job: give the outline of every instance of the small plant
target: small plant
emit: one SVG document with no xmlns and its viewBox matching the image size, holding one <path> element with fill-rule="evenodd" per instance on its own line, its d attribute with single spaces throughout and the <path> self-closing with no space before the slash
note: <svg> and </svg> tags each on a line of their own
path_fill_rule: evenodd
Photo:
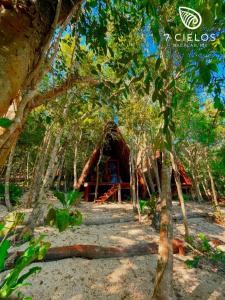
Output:
<svg viewBox="0 0 225 300">
<path fill-rule="evenodd" d="M 157 205 L 157 196 L 155 195 L 153 195 L 149 198 L 151 199 L 145 200 L 140 200 L 140 202 L 139 200 L 140 206 L 141 213 L 144 213 L 144 210 L 146 206 L 150 211 L 150 214 L 154 215 L 156 211 Z"/>
<path fill-rule="evenodd" d="M 201 233 L 198 235 L 200 242 L 199 247 L 200 251 L 205 252 L 209 252 L 211 249 L 211 245 L 210 247 L 209 241 L 206 237 L 205 234 Z"/>
<path fill-rule="evenodd" d="M 59 208 L 51 207 L 48 213 L 46 218 L 46 222 L 48 225 L 55 226 L 59 229 L 60 232 L 64 231 L 64 230 L 70 226 L 80 225 L 82 222 L 82 214 L 77 210 L 71 210 L 71 206 L 81 199 L 82 195 L 82 193 L 78 191 L 74 190 L 67 193 L 66 194 L 55 190 L 54 195 L 56 196 L 63 206 L 63 208 Z"/>
<path fill-rule="evenodd" d="M 196 256 L 192 259 L 194 260 L 186 260 L 185 262 L 187 266 L 187 267 L 191 269 L 192 268 L 197 268 L 199 264 L 200 258 L 200 256 Z"/>
<path fill-rule="evenodd" d="M 5 276 L 0 284 L 0 299 L 6 299 L 15 291 L 25 285 L 31 285 L 25 281 L 29 277 L 33 274 L 40 272 L 41 268 L 39 267 L 34 267 L 30 268 L 27 272 L 22 275 L 21 274 L 28 265 L 37 260 L 42 260 L 51 244 L 43 241 L 43 235 L 38 238 L 32 240 L 27 248 L 20 257 L 17 258 L 14 266 L 9 273 Z M 8 251 L 10 247 L 10 242 L 7 237 L 16 227 L 24 219 L 24 215 L 20 213 L 10 213 L 0 225 L 0 235 L 4 237 L 0 245 L 0 272 L 4 270 L 5 264 L 8 257 Z M 18 292 L 17 295 L 19 299 L 25 299 L 23 300 L 33 299 L 30 297 L 26 297 L 20 292 Z"/>
</svg>

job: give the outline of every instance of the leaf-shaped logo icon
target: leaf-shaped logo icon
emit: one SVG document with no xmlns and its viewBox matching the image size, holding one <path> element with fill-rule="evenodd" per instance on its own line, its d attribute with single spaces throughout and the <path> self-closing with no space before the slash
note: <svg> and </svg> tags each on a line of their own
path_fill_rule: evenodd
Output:
<svg viewBox="0 0 225 300">
<path fill-rule="evenodd" d="M 200 14 L 196 11 L 190 8 L 186 7 L 179 7 L 179 13 L 182 21 L 186 28 L 193 30 L 199 28 L 202 22 L 202 18 Z"/>
</svg>

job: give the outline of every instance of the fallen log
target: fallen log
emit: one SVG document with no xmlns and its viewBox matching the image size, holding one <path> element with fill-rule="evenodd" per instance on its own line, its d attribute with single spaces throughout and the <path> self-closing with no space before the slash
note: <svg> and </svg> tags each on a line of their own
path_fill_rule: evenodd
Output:
<svg viewBox="0 0 225 300">
<path fill-rule="evenodd" d="M 76 257 L 88 259 L 118 258 L 127 257 L 142 256 L 152 254 L 158 254 L 158 244 L 154 242 L 150 243 L 143 243 L 127 247 L 108 247 L 93 245 L 85 245 L 81 244 L 69 246 L 53 247 L 49 249 L 43 261 L 45 262 L 59 260 L 63 259 Z M 184 242 L 178 239 L 173 239 L 173 252 L 182 255 L 184 254 Z M 13 267 L 16 259 L 23 254 L 23 251 L 18 251 L 10 254 L 9 260 L 6 265 L 4 271 Z M 10 256 L 14 260 L 10 260 Z"/>
</svg>

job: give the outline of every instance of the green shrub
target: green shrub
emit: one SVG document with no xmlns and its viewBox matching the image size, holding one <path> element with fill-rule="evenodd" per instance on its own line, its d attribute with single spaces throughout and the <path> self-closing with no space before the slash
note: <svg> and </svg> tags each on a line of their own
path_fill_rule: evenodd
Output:
<svg viewBox="0 0 225 300">
<path fill-rule="evenodd" d="M 43 259 L 51 244 L 43 241 L 44 236 L 41 236 L 36 239 L 31 240 L 29 245 L 22 255 L 16 259 L 14 267 L 10 270 L 8 274 L 4 277 L 0 283 L 0 299 L 7 299 L 13 292 L 22 287 L 31 284 L 26 282 L 27 278 L 36 273 L 40 272 L 41 268 L 37 266 L 31 268 L 25 273 L 21 274 L 25 269 L 28 266 L 34 261 Z M 0 245 L 0 271 L 4 270 L 5 263 L 8 257 L 8 251 L 10 247 L 10 242 L 7 238 L 7 236 L 10 232 L 14 230 L 21 220 L 23 220 L 24 215 L 20 213 L 11 213 L 10 216 L 6 216 L 5 220 L 0 224 L 0 235 L 4 237 Z M 20 292 L 18 292 L 17 295 L 19 299 L 33 299 L 30 297 L 26 297 Z"/>
<path fill-rule="evenodd" d="M 150 214 L 153 214 L 154 215 L 156 211 L 157 205 L 157 196 L 155 195 L 151 195 L 150 199 L 146 200 L 140 200 L 139 203 L 140 203 L 140 207 L 141 213 L 145 213 L 144 212 L 145 207 L 149 208 L 150 212 Z"/>
<path fill-rule="evenodd" d="M 82 214 L 77 210 L 71 210 L 71 206 L 81 199 L 82 195 L 82 193 L 78 191 L 74 190 L 67 193 L 63 193 L 55 190 L 54 195 L 56 196 L 63 206 L 63 208 L 59 208 L 51 207 L 48 212 L 46 219 L 46 224 L 50 225 L 51 226 L 55 226 L 59 229 L 60 233 L 70 226 L 80 225 L 82 222 Z"/>
<path fill-rule="evenodd" d="M 191 247 L 193 250 L 193 248 L 199 251 L 203 255 L 194 256 L 193 260 L 186 260 L 186 265 L 190 268 L 195 268 L 199 266 L 200 261 L 204 261 L 204 264 L 208 264 L 221 270 L 224 272 L 225 270 L 225 253 L 219 249 L 218 248 L 216 249 L 211 246 L 209 241 L 205 235 L 206 234 L 200 233 L 196 236 L 189 236 L 187 240 Z"/>
<path fill-rule="evenodd" d="M 23 194 L 24 191 L 23 190 L 21 187 L 15 184 L 9 184 L 9 188 L 10 200 L 12 205 L 16 205 L 17 204 L 19 199 Z M 1 183 L 0 184 L 0 200 L 4 201 L 5 197 L 5 185 Z"/>
</svg>

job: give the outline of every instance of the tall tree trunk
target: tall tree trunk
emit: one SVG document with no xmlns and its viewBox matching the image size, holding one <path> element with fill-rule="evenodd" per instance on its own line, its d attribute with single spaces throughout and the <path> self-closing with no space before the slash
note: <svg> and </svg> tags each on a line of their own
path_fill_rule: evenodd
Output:
<svg viewBox="0 0 225 300">
<path fill-rule="evenodd" d="M 81 141 L 82 135 L 82 131 L 81 131 L 79 136 L 77 140 L 75 141 L 74 152 L 74 162 L 73 166 L 74 176 L 74 182 L 73 186 L 76 187 L 78 182 L 76 181 L 78 181 L 77 170 L 77 155 L 79 142 Z"/>
<path fill-rule="evenodd" d="M 13 210 L 12 209 L 12 205 L 10 199 L 10 192 L 9 188 L 10 182 L 10 176 L 12 165 L 13 159 L 15 152 L 16 147 L 16 143 L 15 143 L 12 148 L 10 154 L 8 161 L 6 172 L 5 179 L 5 203 L 8 210 L 9 211 Z"/>
<path fill-rule="evenodd" d="M 193 168 L 193 176 L 194 190 L 198 201 L 200 204 L 203 200 L 202 194 L 201 193 L 199 180 L 198 175 L 195 169 L 196 167 L 197 166 L 193 166 L 194 170 Z"/>
<path fill-rule="evenodd" d="M 136 187 L 134 164 L 134 160 L 132 151 L 131 150 L 129 159 L 130 171 L 130 190 L 131 198 L 133 206 L 133 210 L 136 210 L 136 201 L 137 203 L 136 194 Z"/>
<path fill-rule="evenodd" d="M 6 130 L 1 130 L 0 135 L 0 165 L 4 164 L 10 152 L 10 150 L 20 134 L 23 126 L 31 110 L 35 107 L 36 101 L 34 101 L 35 96 L 38 96 L 37 86 L 45 73 L 49 70 L 50 66 L 46 62 L 46 58 L 52 45 L 51 41 L 54 35 L 57 25 L 66 24 L 71 14 L 75 12 L 78 14 L 82 0 L 77 0 L 73 1 L 67 0 L 60 0 L 44 1 L 40 0 L 28 1 L 0 1 L 0 28 L 4 28 L 0 33 L 0 116 L 3 116 L 8 110 L 12 102 L 16 99 L 17 105 L 17 109 L 14 121 L 10 127 Z M 51 98 L 56 94 L 53 92 Z"/>
<path fill-rule="evenodd" d="M 38 193 L 40 189 L 41 183 L 44 175 L 46 164 L 51 146 L 52 142 L 51 131 L 50 129 L 46 131 L 45 136 L 42 144 L 39 148 L 36 160 L 34 167 L 33 175 L 33 179 L 30 187 L 27 200 L 26 205 L 27 208 L 31 208 L 32 202 L 35 203 L 37 199 Z"/>
<path fill-rule="evenodd" d="M 59 191 L 61 184 L 61 177 L 62 179 L 63 168 L 65 160 L 65 151 L 62 156 L 60 164 L 58 168 L 58 177 L 56 183 L 56 189 L 58 189 Z"/>
<path fill-rule="evenodd" d="M 148 175 L 148 179 L 150 186 L 151 192 L 154 193 L 155 193 L 155 189 L 152 177 L 151 170 L 151 168 L 152 170 L 150 161 L 149 157 L 145 158 L 147 159 L 147 165 Z"/>
<path fill-rule="evenodd" d="M 44 211 L 44 206 L 43 199 L 44 201 L 46 191 L 49 187 L 49 186 L 51 179 L 51 175 L 57 162 L 57 154 L 59 149 L 61 137 L 62 135 L 62 130 L 59 131 L 55 140 L 54 146 L 51 152 L 51 157 L 44 177 L 43 180 L 41 188 L 38 194 L 38 199 L 37 199 L 33 210 L 28 221 L 29 227 L 32 231 L 33 231 L 35 227 L 39 220 L 42 222 Z"/>
<path fill-rule="evenodd" d="M 177 191 L 181 207 L 181 209 L 183 217 L 183 221 L 185 232 L 185 238 L 187 239 L 189 235 L 188 225 L 188 221 L 187 219 L 185 206 L 182 189 L 178 167 L 176 162 L 176 158 L 175 153 L 173 148 L 172 152 L 170 152 L 170 155 L 172 166 L 174 173 L 175 181 L 177 189 Z"/>
<path fill-rule="evenodd" d="M 161 198 L 161 192 L 162 194 L 161 187 L 159 173 L 157 161 L 158 160 L 154 157 L 153 159 L 150 152 L 149 159 L 149 163 L 153 168 L 156 180 L 156 181 L 158 192 Z"/>
<path fill-rule="evenodd" d="M 97 200 L 98 196 L 99 179 L 99 168 L 103 153 L 103 145 L 101 145 L 100 150 L 99 158 L 97 163 L 96 170 L 96 182 L 95 191 L 95 195 L 94 200 Z"/>
<path fill-rule="evenodd" d="M 12 100 L 18 96 L 19 91 L 24 84 L 29 74 L 39 62 L 46 40 L 51 38 L 47 35 L 51 34 L 51 28 L 57 8 L 58 2 L 57 0 L 49 1 L 36 0 L 32 1 L 23 1 L 21 6 L 21 1 L 1 1 L 0 16 L 0 28 L 3 28 L 0 32 L 0 108 L 0 116 L 4 115 L 7 112 Z M 81 2 L 77 0 L 73 1 L 67 0 L 62 0 L 61 7 L 58 19 L 58 23 L 62 23 L 70 12 L 73 6 Z"/>
<path fill-rule="evenodd" d="M 161 183 L 162 190 L 161 207 L 160 235 L 158 260 L 156 273 L 153 293 L 151 300 L 171 300 L 173 295 L 172 281 L 173 279 L 173 254 L 172 243 L 173 235 L 172 212 L 171 185 L 171 168 L 169 165 L 169 155 L 167 151 L 164 151 L 162 164 Z"/>
<path fill-rule="evenodd" d="M 28 221 L 28 225 L 30 230 L 33 231 L 36 225 L 39 221 L 43 222 L 44 212 L 44 205 L 43 201 L 45 197 L 45 194 L 50 185 L 52 179 L 52 175 L 58 163 L 57 156 L 58 152 L 59 154 L 61 140 L 64 130 L 64 126 L 61 126 L 57 133 L 52 151 L 51 152 L 50 158 L 47 169 L 43 178 L 41 187 L 37 194 L 38 197 L 36 199 L 34 208 L 30 216 Z M 70 98 L 63 110 L 62 117 L 63 120 L 66 119 L 71 99 Z"/>
<path fill-rule="evenodd" d="M 216 190 L 214 181 L 211 171 L 208 161 L 207 159 L 207 169 L 210 180 L 212 193 L 212 198 L 215 210 L 218 211 L 220 211 L 219 205 L 218 203 Z"/>
</svg>

